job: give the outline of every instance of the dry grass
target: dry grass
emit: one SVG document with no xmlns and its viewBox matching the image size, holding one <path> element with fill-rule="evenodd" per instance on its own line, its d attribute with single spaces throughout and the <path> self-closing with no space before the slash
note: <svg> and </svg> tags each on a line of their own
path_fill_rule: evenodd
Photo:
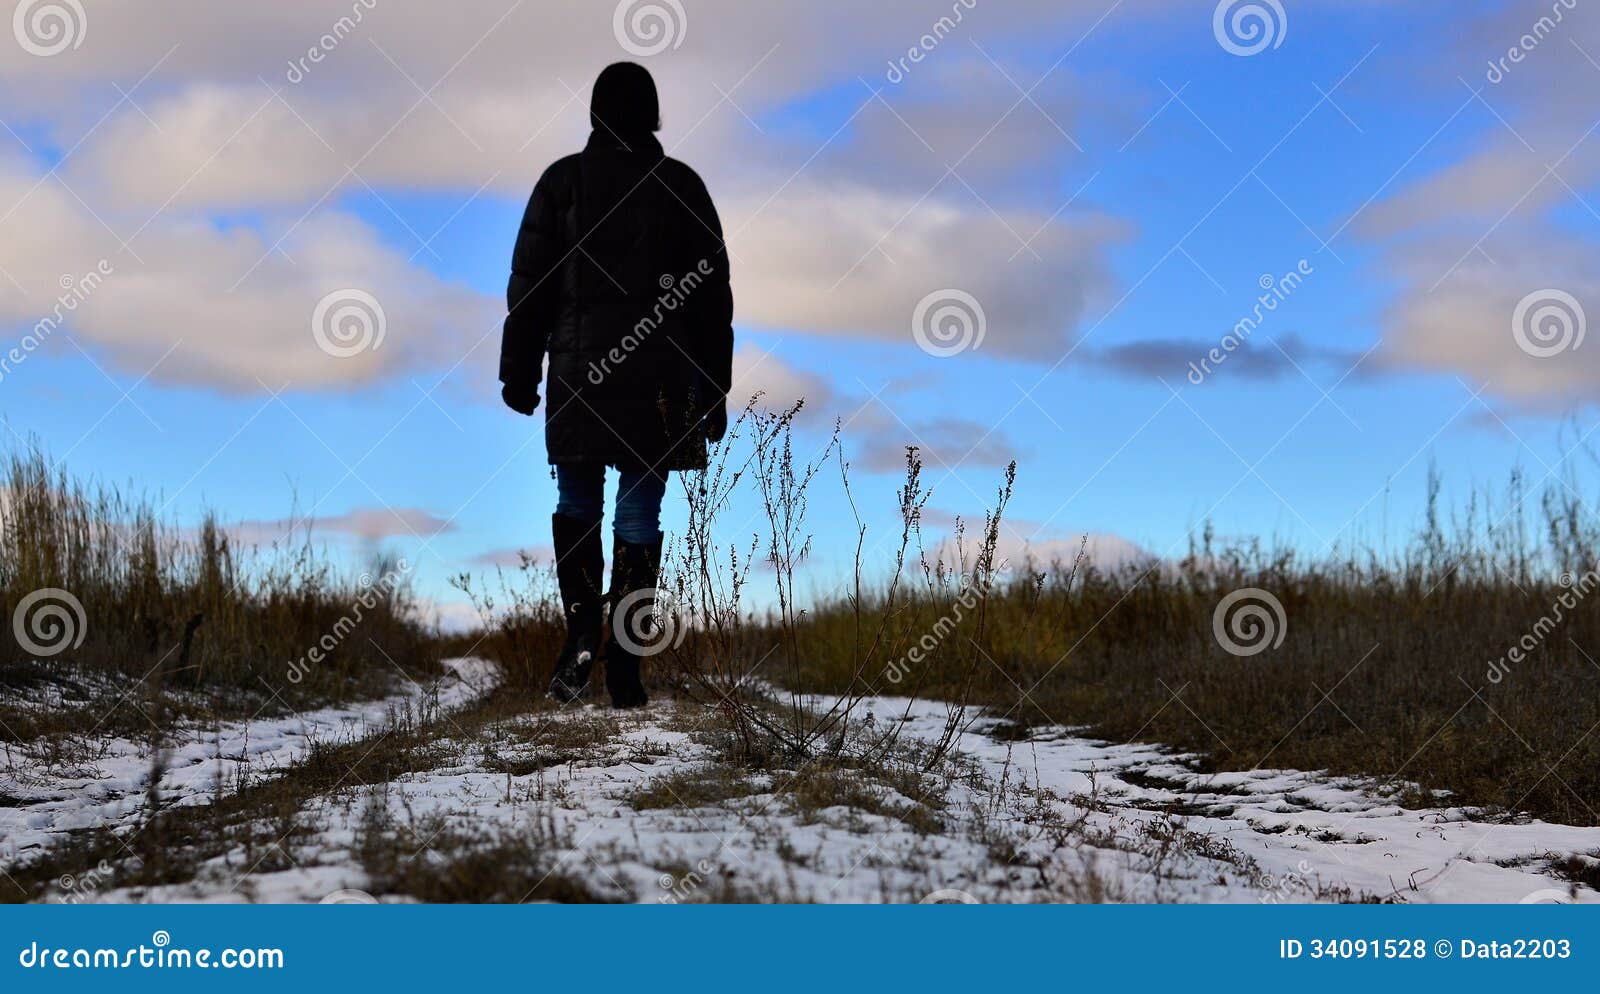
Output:
<svg viewBox="0 0 1600 994">
<path fill-rule="evenodd" d="M 1182 560 L 1101 571 L 1086 563 L 1025 564 L 984 594 L 982 612 L 964 606 L 960 565 L 932 564 L 919 584 L 870 596 L 869 617 L 886 621 L 893 662 L 867 677 L 876 692 L 980 702 L 1006 718 L 1019 735 L 1033 725 L 1083 725 L 1110 739 L 1155 741 L 1202 753 L 1212 769 L 1295 767 L 1416 782 L 1424 792 L 1411 800 L 1432 803 L 1429 792 L 1447 791 L 1453 803 L 1513 810 L 1571 824 L 1600 824 L 1600 745 L 1593 702 L 1600 696 L 1600 580 L 1592 572 L 1600 544 L 1591 517 L 1564 486 L 1544 495 L 1541 528 L 1527 527 L 1516 482 L 1501 508 L 1477 500 L 1446 526 L 1440 519 L 1435 481 L 1424 525 L 1410 548 L 1385 559 L 1372 554 L 1321 560 L 1253 545 L 1219 548 L 1204 534 Z M 860 608 L 845 598 L 813 607 L 798 624 L 802 690 L 839 693 L 855 690 L 863 677 L 856 663 Z M 1245 588 L 1265 589 L 1283 605 L 1282 644 L 1246 657 L 1227 653 L 1214 632 L 1214 613 L 1225 596 Z M 1521 660 L 1506 654 L 1520 643 L 1529 648 Z"/>
<path fill-rule="evenodd" d="M 565 639 L 565 622 L 553 568 L 524 554 L 517 569 L 497 569 L 493 586 L 485 587 L 465 572 L 451 578 L 451 584 L 469 599 L 483 623 L 479 632 L 456 639 L 459 650 L 492 659 L 499 664 L 507 684 L 541 696 L 548 685 L 553 665 Z M 603 672 L 598 667 L 592 676 L 591 687 L 603 686 Z"/>
<path fill-rule="evenodd" d="M 418 677 L 437 673 L 438 641 L 420 622 L 409 588 L 409 567 L 397 560 L 378 560 L 363 574 L 347 576 L 325 562 L 307 530 L 270 548 L 240 548 L 211 515 L 196 528 L 180 528 L 162 519 L 162 504 L 108 487 L 76 481 L 37 450 L 11 454 L 0 467 L 0 615 L 7 621 L 0 645 L 0 685 L 9 690 L 40 680 L 57 680 L 62 659 L 82 674 L 131 679 L 167 691 L 205 691 L 213 711 L 251 714 L 266 700 L 297 707 L 382 693 L 398 676 L 396 666 Z M 37 719 L 12 710 L 2 715 L 8 741 L 27 736 Z M 65 695 L 84 699 L 85 711 L 103 720 L 87 678 Z M 39 655 L 48 657 L 48 667 L 32 666 Z M 18 631 L 45 650 L 25 645 Z"/>
<path fill-rule="evenodd" d="M 1125 848 L 1061 814 L 1097 803 L 1018 792 L 1016 804 L 1038 802 L 1031 821 L 951 805 L 952 738 L 984 706 L 1014 738 L 1039 725 L 1083 725 L 1110 739 L 1156 741 L 1199 753 L 1210 770 L 1294 767 L 1417 782 L 1415 800 L 1495 807 L 1574 824 L 1600 824 L 1600 748 L 1593 703 L 1600 694 L 1600 576 L 1594 576 L 1600 532 L 1566 483 L 1541 496 L 1542 520 L 1530 527 L 1518 480 L 1498 506 L 1477 500 L 1445 524 L 1435 481 L 1417 538 L 1402 551 L 1310 558 L 1293 550 L 1219 544 L 1205 532 L 1182 559 L 1107 569 L 1088 562 L 999 564 L 994 553 L 1015 476 L 1009 471 L 980 530 L 932 553 L 922 544 L 920 464 L 909 457 L 891 570 L 874 582 L 858 561 L 854 581 L 830 602 L 802 604 L 795 581 L 811 550 L 806 494 L 837 449 L 798 463 L 788 441 L 794 412 L 741 420 L 706 477 L 689 479 L 690 526 L 674 551 L 665 583 L 683 612 L 684 640 L 649 662 L 653 681 L 705 706 L 713 761 L 707 769 L 656 778 L 628 797 L 634 809 L 714 806 L 764 793 L 800 819 L 886 817 L 930 836 L 972 818 L 996 862 L 1010 870 L 1063 874 L 1048 889 L 1076 900 L 1123 898 L 1089 866 L 1064 870 L 1027 854 L 1041 836 L 1063 847 Z M 417 626 L 404 585 L 394 587 L 352 626 L 340 626 L 364 588 L 320 563 L 309 546 L 239 554 L 213 521 L 189 532 L 161 524 L 150 503 L 79 486 L 34 454 L 11 459 L 0 516 L 0 607 L 7 616 L 34 590 L 64 588 L 81 602 L 88 623 L 71 667 L 41 667 L 11 642 L 0 662 L 0 689 L 11 702 L 55 694 L 68 723 L 99 715 L 105 701 L 133 686 L 161 719 L 255 706 L 265 668 L 294 704 L 380 692 L 396 665 L 426 673 L 442 651 L 474 651 L 499 660 L 508 680 L 498 696 L 444 728 L 407 720 L 370 741 L 319 748 L 277 780 L 220 797 L 201 814 L 152 809 L 133 841 L 91 832 L 19 875 L 18 899 L 39 897 L 57 874 L 117 864 L 116 887 L 186 881 L 204 861 L 239 853 L 260 872 L 289 863 L 307 798 L 437 767 L 460 757 L 463 739 L 500 723 L 482 744 L 485 766 L 509 779 L 584 760 L 618 736 L 610 717 L 540 724 L 537 700 L 563 635 L 550 578 L 530 562 L 490 593 L 457 579 L 490 621 L 484 632 L 449 644 Z M 549 824 L 521 839 L 480 838 L 443 825 L 395 826 L 376 805 L 357 847 L 377 891 L 439 901 L 623 899 L 549 872 L 568 842 Z M 1284 610 L 1268 624 L 1283 641 L 1251 656 L 1226 652 L 1214 628 L 1219 603 L 1246 588 L 1268 592 Z M 903 744 L 893 714 L 877 724 L 861 703 L 872 694 L 950 701 L 947 735 L 933 743 Z M 1161 820 L 1135 841 L 1158 879 L 1179 857 L 1242 864 L 1241 858 Z M 741 548 L 715 544 L 716 522 L 738 487 L 752 488 L 766 514 L 765 535 Z M 37 706 L 0 706 L 13 741 L 48 736 L 55 727 Z M 290 661 L 340 627 L 349 629 L 298 684 L 280 678 Z M 775 584 L 775 608 L 751 610 L 753 577 Z M 1563 872 L 1591 880 L 1594 861 L 1576 858 Z M 406 850 L 405 838 L 438 836 L 423 855 Z M 747 459 L 730 455 L 742 429 L 753 450 Z M 1502 658 L 1532 637 L 1526 658 Z M 837 695 L 817 709 L 807 695 Z M 858 518 L 856 549 L 868 543 Z"/>
<path fill-rule="evenodd" d="M 946 734 L 926 759 L 931 769 L 981 704 L 1023 736 L 1033 725 L 1078 725 L 1111 739 L 1155 741 L 1198 752 L 1213 769 L 1293 767 L 1417 783 L 1412 800 L 1498 808 L 1575 824 L 1600 824 L 1600 748 L 1592 703 L 1600 693 L 1600 597 L 1600 525 L 1567 479 L 1529 495 L 1519 475 L 1497 499 L 1476 495 L 1452 514 L 1442 510 L 1438 476 L 1430 475 L 1425 513 L 1410 544 L 1392 553 L 1350 549 L 1319 557 L 1249 541 L 1223 545 L 1205 528 L 1183 557 L 1103 569 L 1088 561 L 1001 564 L 995 551 L 1016 476 L 1009 469 L 980 525 L 929 551 L 923 540 L 921 464 L 911 449 L 887 568 L 870 580 L 860 550 L 872 544 L 858 515 L 853 534 L 830 523 L 829 543 L 854 542 L 857 567 L 842 591 L 819 603 L 802 603 L 796 578 L 813 548 L 808 491 L 829 481 L 823 465 L 832 459 L 848 507 L 856 506 L 836 440 L 807 462 L 796 458 L 789 434 L 798 408 L 771 414 L 751 405 L 702 475 L 685 476 L 689 523 L 670 554 L 665 579 L 683 641 L 653 660 L 655 675 L 728 720 L 743 766 L 788 769 L 829 757 L 859 722 L 863 695 L 937 698 L 952 703 Z M 1265 591 L 1283 607 L 1260 654 L 1230 654 L 1215 631 L 1219 605 L 1237 591 Z M 736 498 L 756 501 L 765 526 L 742 546 L 718 542 L 718 522 Z M 1227 612 L 1221 620 L 1231 639 L 1252 646 L 1251 617 Z M 810 709 L 805 694 L 836 695 L 827 707 Z"/>
<path fill-rule="evenodd" d="M 703 767 L 656 776 L 630 792 L 627 799 L 630 806 L 639 811 L 677 808 L 692 809 L 718 805 L 728 801 L 762 794 L 768 789 L 764 781 L 752 778 L 748 772 L 725 764 L 713 764 Z"/>
<path fill-rule="evenodd" d="M 395 822 L 381 794 L 374 794 L 365 810 L 355 848 L 374 895 L 400 895 L 426 903 L 610 903 L 632 898 L 630 893 L 606 893 L 562 870 L 563 854 L 570 854 L 575 844 L 571 831 L 563 831 L 547 813 L 515 834 L 475 834 L 454 825 L 441 816 L 426 817 L 406 826 Z"/>
</svg>

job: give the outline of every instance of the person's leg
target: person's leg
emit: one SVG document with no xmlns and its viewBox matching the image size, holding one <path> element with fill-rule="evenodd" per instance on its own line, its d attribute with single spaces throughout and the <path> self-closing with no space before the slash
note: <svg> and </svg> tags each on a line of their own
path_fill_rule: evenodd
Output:
<svg viewBox="0 0 1600 994">
<path fill-rule="evenodd" d="M 655 592 L 663 537 L 659 525 L 660 508 L 667 482 L 664 474 L 634 470 L 621 471 L 615 517 L 611 592 L 612 602 L 612 632 L 606 658 L 606 682 L 616 708 L 641 707 L 649 701 L 640 676 L 640 653 L 648 651 L 647 644 L 654 635 Z"/>
<path fill-rule="evenodd" d="M 604 567 L 602 534 L 604 465 L 599 463 L 557 464 L 558 502 L 552 518 L 552 533 L 557 575 L 567 629 L 566 641 L 554 668 L 549 690 L 552 696 L 562 701 L 570 701 L 581 695 L 587 686 L 595 655 L 599 648 L 603 611 L 601 588 Z"/>
<path fill-rule="evenodd" d="M 624 541 L 636 544 L 660 543 L 661 535 L 659 524 L 661 506 L 667 482 L 665 475 L 633 469 L 623 469 L 620 474 L 613 528 L 615 535 Z"/>
<path fill-rule="evenodd" d="M 558 491 L 558 498 L 555 513 L 593 525 L 597 531 L 603 516 L 604 464 L 596 462 L 561 463 L 555 466 Z"/>
</svg>

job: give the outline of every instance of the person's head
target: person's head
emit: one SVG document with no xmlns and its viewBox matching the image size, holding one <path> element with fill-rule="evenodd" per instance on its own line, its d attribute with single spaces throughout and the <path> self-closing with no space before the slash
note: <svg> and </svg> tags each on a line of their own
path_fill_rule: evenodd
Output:
<svg viewBox="0 0 1600 994">
<path fill-rule="evenodd" d="M 597 130 L 614 132 L 620 135 L 647 133 L 660 130 L 660 117 L 658 95 L 652 76 L 644 67 L 632 62 L 618 62 L 608 66 L 601 72 L 594 85 L 590 107 L 591 126 Z"/>
</svg>

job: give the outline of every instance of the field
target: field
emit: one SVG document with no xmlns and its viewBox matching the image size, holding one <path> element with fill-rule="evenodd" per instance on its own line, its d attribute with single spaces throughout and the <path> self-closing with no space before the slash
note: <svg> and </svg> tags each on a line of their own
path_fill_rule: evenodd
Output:
<svg viewBox="0 0 1600 994">
<path fill-rule="evenodd" d="M 1600 898 L 1600 757 L 1592 704 L 1600 685 L 1591 534 L 1570 487 L 1539 493 L 1537 528 L 1518 489 L 1451 514 L 1434 488 L 1427 518 L 1404 550 L 1323 558 L 1217 541 L 1203 528 L 1183 558 L 1141 563 L 1007 562 L 997 554 L 1017 470 L 998 481 L 992 510 L 957 542 L 923 543 L 921 468 L 911 453 L 887 570 L 862 567 L 846 593 L 818 603 L 801 592 L 812 532 L 805 494 L 849 475 L 823 472 L 836 450 L 801 464 L 787 441 L 793 414 L 749 412 L 691 500 L 690 521 L 669 555 L 647 676 L 656 701 L 645 712 L 611 713 L 598 699 L 559 709 L 540 693 L 561 632 L 545 563 L 509 572 L 493 591 L 459 580 L 484 613 L 481 630 L 447 637 L 421 622 L 403 561 L 380 562 L 352 577 L 321 561 L 314 543 L 241 551 L 215 521 L 187 530 L 162 522 L 156 505 L 75 482 L 35 452 L 12 459 L 0 570 L 0 603 L 9 618 L 43 603 L 36 591 L 68 592 L 78 608 L 14 631 L 0 673 L 2 895 L 6 900 L 835 901 L 1585 901 Z M 753 556 L 728 555 L 718 520 L 741 487 L 765 510 L 766 533 Z M 824 538 L 866 545 L 862 531 Z"/>
</svg>

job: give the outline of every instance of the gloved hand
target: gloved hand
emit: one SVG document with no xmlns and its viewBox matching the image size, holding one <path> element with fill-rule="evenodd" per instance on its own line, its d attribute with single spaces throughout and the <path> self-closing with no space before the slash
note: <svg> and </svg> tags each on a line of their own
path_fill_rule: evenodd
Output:
<svg viewBox="0 0 1600 994">
<path fill-rule="evenodd" d="M 509 408 L 518 413 L 527 416 L 533 416 L 540 403 L 541 399 L 536 387 L 509 383 L 503 385 L 502 392 L 502 399 Z"/>
<path fill-rule="evenodd" d="M 708 441 L 712 444 L 720 443 L 726 435 L 728 424 L 726 407 L 725 402 L 719 404 L 707 413 L 705 421 Z"/>
</svg>

